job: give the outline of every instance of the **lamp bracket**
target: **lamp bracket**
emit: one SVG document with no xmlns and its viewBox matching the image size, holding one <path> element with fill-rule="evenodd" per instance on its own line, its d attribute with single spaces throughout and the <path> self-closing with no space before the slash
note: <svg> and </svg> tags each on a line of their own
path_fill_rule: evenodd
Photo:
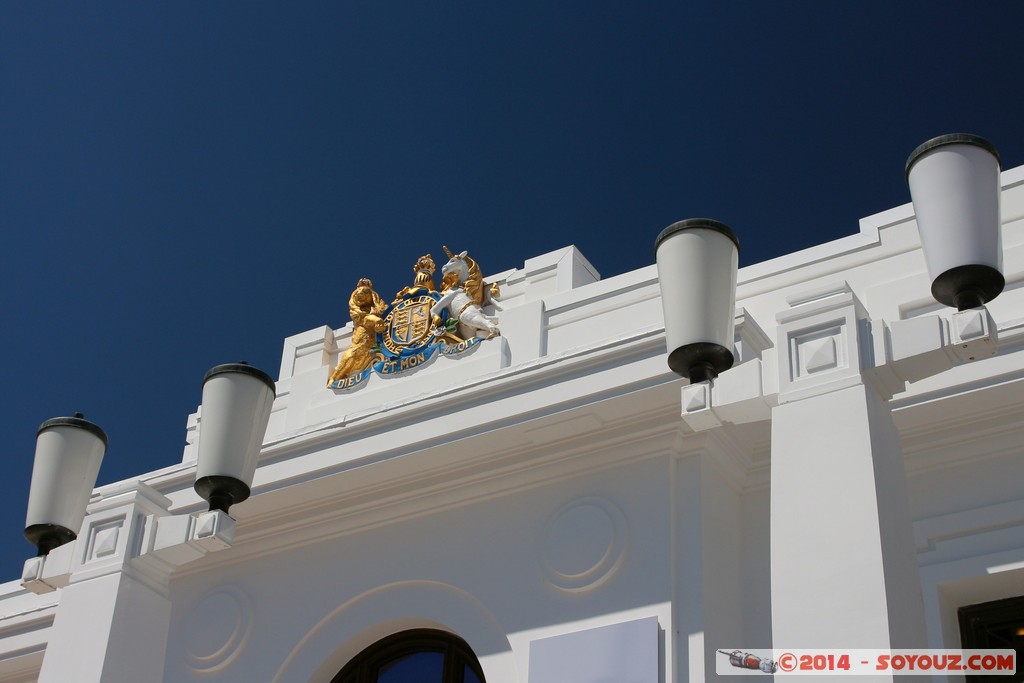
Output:
<svg viewBox="0 0 1024 683">
<path fill-rule="evenodd" d="M 72 583 L 119 572 L 131 575 L 159 592 L 166 592 L 171 574 L 181 565 L 199 559 L 209 553 L 232 547 L 236 521 L 220 510 L 175 515 L 169 514 L 170 500 L 142 482 L 137 482 L 133 489 L 95 501 L 84 521 L 78 539 L 55 548 L 48 555 L 34 557 L 25 562 L 21 583 L 24 588 L 38 594 L 48 593 Z"/>
<path fill-rule="evenodd" d="M 723 372 L 715 379 L 688 384 L 681 389 L 681 418 L 692 431 L 702 431 L 726 425 L 769 420 L 774 406 L 862 383 L 870 384 L 885 400 L 906 389 L 906 384 L 928 378 L 960 364 L 994 356 L 999 350 L 995 323 L 985 307 L 977 307 L 945 316 L 937 314 L 895 321 L 873 320 L 846 282 L 787 298 L 792 308 L 779 314 L 775 348 L 758 349 L 758 355 Z"/>
<path fill-rule="evenodd" d="M 740 424 L 770 420 L 772 407 L 777 405 L 777 391 L 765 391 L 765 378 L 774 375 L 774 371 L 765 372 L 766 367 L 774 368 L 774 354 L 766 350 L 763 358 L 756 358 L 736 366 L 720 374 L 717 378 L 687 385 L 682 388 L 682 420 L 694 431 L 702 431 L 726 424 Z"/>
<path fill-rule="evenodd" d="M 947 370 L 960 363 L 976 361 L 993 356 L 998 352 L 998 338 L 994 321 L 984 306 L 954 313 L 949 320 L 937 314 L 892 322 L 888 326 L 888 334 L 891 366 L 896 375 L 905 382 L 915 382 Z"/>
</svg>

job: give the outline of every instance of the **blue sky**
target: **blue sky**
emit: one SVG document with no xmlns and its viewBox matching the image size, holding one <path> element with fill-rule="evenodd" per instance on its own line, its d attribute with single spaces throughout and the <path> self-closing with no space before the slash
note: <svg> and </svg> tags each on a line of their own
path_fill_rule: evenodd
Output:
<svg viewBox="0 0 1024 683">
<path fill-rule="evenodd" d="M 16 578 L 33 548 L 21 538 L 36 428 L 44 419 L 81 410 L 111 436 L 99 483 L 132 477 L 180 461 L 187 415 L 199 404 L 203 374 L 212 365 L 244 359 L 277 376 L 283 337 L 325 324 L 340 328 L 347 320 L 347 298 L 358 278 L 369 277 L 385 292 L 404 287 L 418 255 L 467 248 L 489 273 L 520 266 L 527 258 L 575 243 L 605 277 L 650 264 L 655 235 L 674 220 L 703 215 L 728 223 L 741 236 L 741 266 L 857 232 L 857 219 L 909 201 L 902 169 L 914 146 L 937 134 L 974 131 L 998 146 L 1006 168 L 1024 164 L 1024 51 L 1019 48 L 1024 2 L 863 1 L 859 2 L 522 2 L 192 2 L 170 3 L 66 2 L 0 4 L 0 301 L 5 399 L 0 417 L 7 444 L 0 512 L 0 580 Z"/>
</svg>

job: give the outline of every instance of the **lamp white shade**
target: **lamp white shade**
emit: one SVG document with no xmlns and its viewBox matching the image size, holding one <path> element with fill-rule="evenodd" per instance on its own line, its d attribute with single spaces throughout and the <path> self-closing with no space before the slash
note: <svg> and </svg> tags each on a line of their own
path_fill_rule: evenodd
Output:
<svg viewBox="0 0 1024 683">
<path fill-rule="evenodd" d="M 963 309 L 982 305 L 999 294 L 1003 289 L 1000 205 L 1000 160 L 995 147 L 985 139 L 970 134 L 952 134 L 931 139 L 915 149 L 907 161 L 906 172 L 934 297 L 941 303 Z"/>
<path fill-rule="evenodd" d="M 108 441 L 106 434 L 100 427 L 86 420 L 80 414 L 73 417 L 59 417 L 48 420 L 41 425 L 37 433 L 35 456 L 27 510 L 25 535 L 44 555 L 53 548 L 75 539 L 85 517 L 87 504 L 95 484 Z"/>
<path fill-rule="evenodd" d="M 715 377 L 733 365 L 734 317 L 739 248 L 736 236 L 726 225 L 710 219 L 698 218 L 677 222 L 664 229 L 656 241 L 655 252 L 664 313 L 669 366 L 673 371 L 689 377 L 692 382 Z"/>
<path fill-rule="evenodd" d="M 244 363 L 218 365 L 209 371 L 204 378 L 200 421 L 196 483 L 196 490 L 215 507 L 227 511 L 227 507 L 248 497 L 276 393 L 273 380 L 263 371 Z"/>
</svg>

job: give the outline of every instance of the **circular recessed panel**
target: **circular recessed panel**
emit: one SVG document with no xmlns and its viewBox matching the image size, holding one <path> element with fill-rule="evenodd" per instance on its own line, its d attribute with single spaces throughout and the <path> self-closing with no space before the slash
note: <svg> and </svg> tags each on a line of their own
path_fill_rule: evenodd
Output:
<svg viewBox="0 0 1024 683">
<path fill-rule="evenodd" d="M 252 625 L 251 607 L 244 593 L 234 587 L 221 587 L 207 594 L 194 607 L 185 622 L 184 655 L 189 668 L 197 672 L 212 672 L 225 669 L 232 663 L 247 645 Z"/>
<path fill-rule="evenodd" d="M 625 555 L 627 532 L 624 516 L 616 505 L 603 498 L 588 497 L 573 501 L 557 511 L 547 523 L 541 538 L 540 556 L 545 575 L 554 586 L 566 591 L 582 591 L 592 589 L 607 580 L 621 565 Z"/>
</svg>

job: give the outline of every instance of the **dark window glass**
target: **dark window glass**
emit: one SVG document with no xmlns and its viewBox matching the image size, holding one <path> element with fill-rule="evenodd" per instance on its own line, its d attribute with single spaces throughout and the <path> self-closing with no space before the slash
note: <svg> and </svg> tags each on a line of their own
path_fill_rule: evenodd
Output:
<svg viewBox="0 0 1024 683">
<path fill-rule="evenodd" d="M 479 663 L 466 642 L 451 634 L 441 631 L 426 629 L 418 629 L 399 633 L 381 640 L 360 653 L 332 679 L 332 683 L 486 683 Z"/>
<path fill-rule="evenodd" d="M 476 673 L 467 665 L 464 669 L 464 683 L 482 683 L 481 679 L 477 677 Z"/>
<path fill-rule="evenodd" d="M 1012 649 L 1016 651 L 1017 673 L 1012 676 L 978 675 L 965 677 L 969 683 L 1024 681 L 1024 619 L 1024 596 L 961 607 L 957 610 L 961 636 L 961 644 L 964 649 Z"/>
<path fill-rule="evenodd" d="M 445 658 L 444 653 L 421 651 L 391 661 L 380 668 L 376 677 L 377 683 L 443 683 L 443 678 Z"/>
</svg>

